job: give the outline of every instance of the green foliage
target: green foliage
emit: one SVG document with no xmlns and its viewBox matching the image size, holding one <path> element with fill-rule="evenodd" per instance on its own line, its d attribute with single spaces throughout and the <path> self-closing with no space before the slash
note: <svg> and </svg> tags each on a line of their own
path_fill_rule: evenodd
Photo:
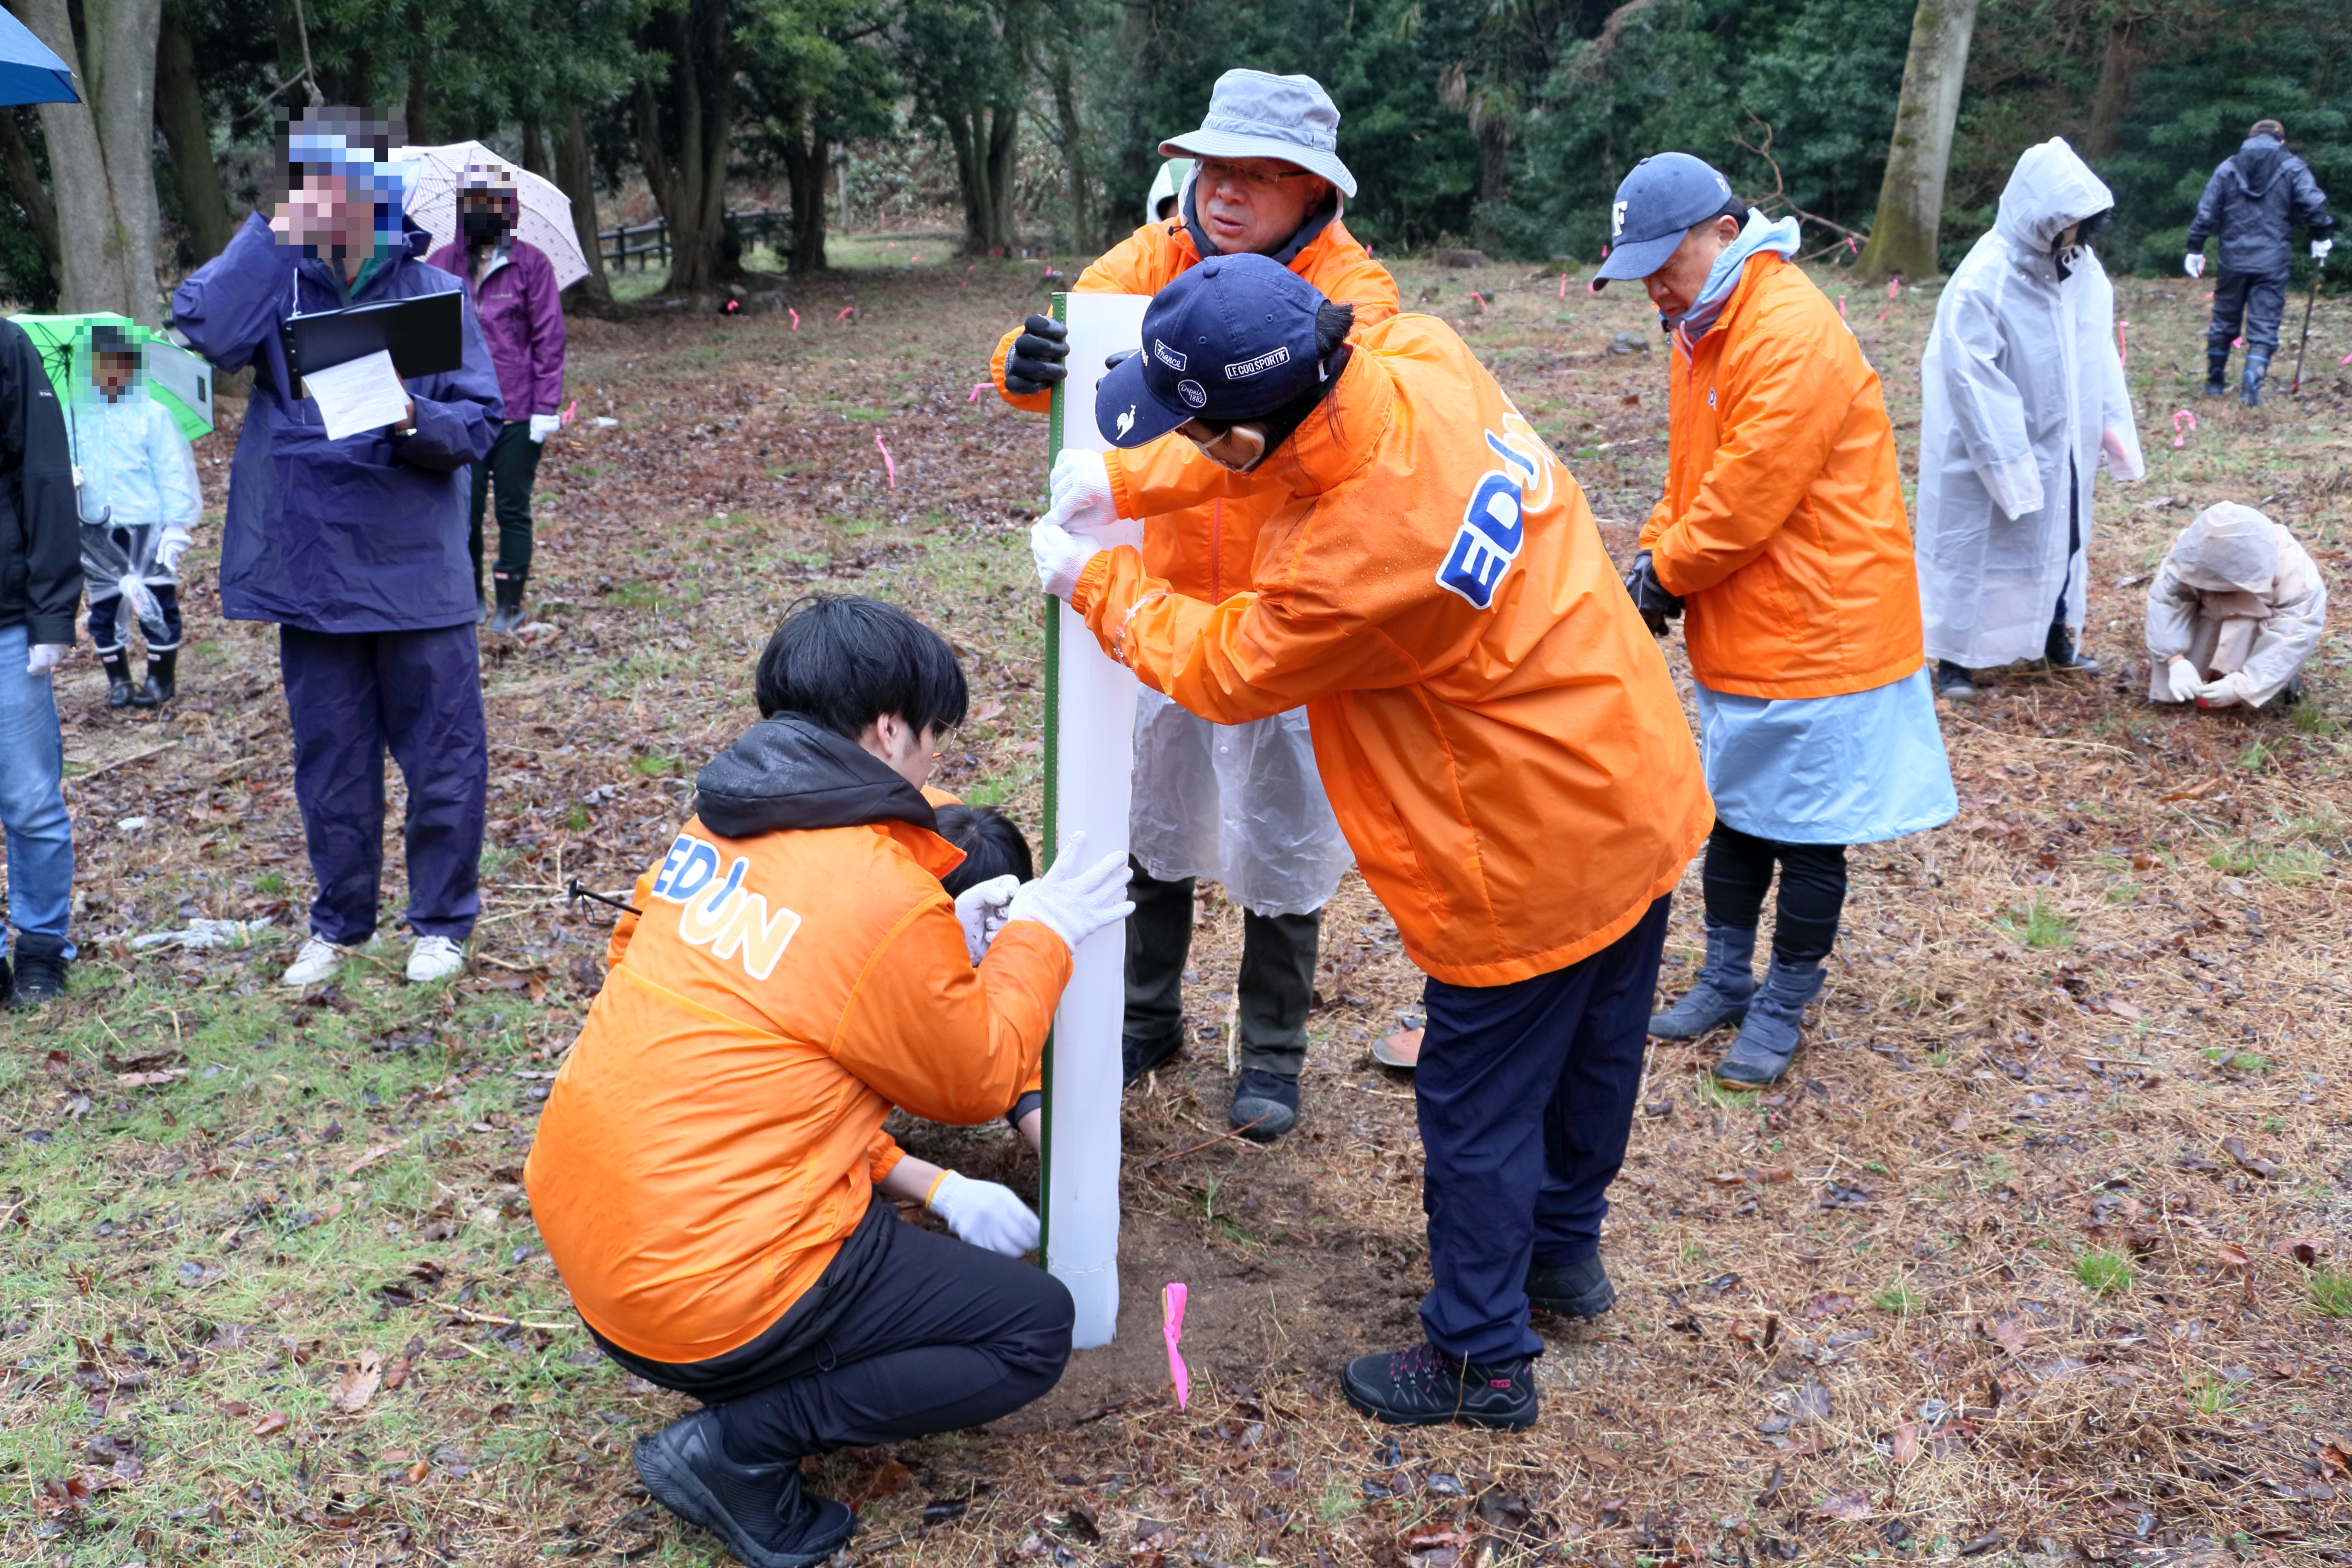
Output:
<svg viewBox="0 0 2352 1568">
<path fill-rule="evenodd" d="M 2013 906 L 1995 918 L 1994 926 L 2021 945 L 2036 948 L 2066 947 L 2074 942 L 2075 921 L 2037 896 L 2023 905 Z"/>
<path fill-rule="evenodd" d="M 2078 1258 L 2075 1268 L 2076 1278 L 2085 1289 L 2095 1295 L 2104 1295 L 2129 1289 L 2134 1281 L 2133 1270 L 2127 1258 L 2121 1254 L 2106 1250 L 2091 1250 Z"/>
<path fill-rule="evenodd" d="M 2309 1295 L 2314 1309 L 2325 1316 L 2336 1319 L 2352 1317 L 2352 1271 L 2333 1268 L 2315 1270 L 2309 1278 Z"/>
<path fill-rule="evenodd" d="M 1897 1316 L 1922 1316 L 1929 1310 L 1929 1303 L 1927 1297 L 1914 1287 L 1907 1279 L 1898 1279 L 1874 1293 L 1871 1300 L 1881 1310 Z"/>
</svg>

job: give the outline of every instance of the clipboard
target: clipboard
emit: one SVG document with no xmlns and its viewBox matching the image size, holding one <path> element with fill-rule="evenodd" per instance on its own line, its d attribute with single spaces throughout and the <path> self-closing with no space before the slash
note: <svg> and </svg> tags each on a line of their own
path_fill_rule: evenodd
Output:
<svg viewBox="0 0 2352 1568">
<path fill-rule="evenodd" d="M 304 371 L 324 370 L 382 351 L 390 351 L 395 373 L 403 379 L 456 372 L 463 363 L 463 290 L 453 289 L 434 293 L 291 317 L 285 323 L 289 369 L 297 381 Z"/>
</svg>

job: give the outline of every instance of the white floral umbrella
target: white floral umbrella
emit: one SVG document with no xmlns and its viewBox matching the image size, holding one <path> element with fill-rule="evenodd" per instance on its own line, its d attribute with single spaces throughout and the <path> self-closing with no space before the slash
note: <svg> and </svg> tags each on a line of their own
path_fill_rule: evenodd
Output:
<svg viewBox="0 0 2352 1568">
<path fill-rule="evenodd" d="M 559 289 L 586 277 L 590 269 L 580 246 L 568 196 L 551 182 L 525 171 L 478 142 L 469 141 L 441 146 L 409 146 L 393 153 L 394 161 L 416 164 L 415 175 L 406 200 L 406 215 L 431 234 L 436 250 L 457 238 L 459 197 L 468 166 L 496 163 L 511 172 L 519 189 L 518 237 L 539 247 L 551 260 Z"/>
</svg>

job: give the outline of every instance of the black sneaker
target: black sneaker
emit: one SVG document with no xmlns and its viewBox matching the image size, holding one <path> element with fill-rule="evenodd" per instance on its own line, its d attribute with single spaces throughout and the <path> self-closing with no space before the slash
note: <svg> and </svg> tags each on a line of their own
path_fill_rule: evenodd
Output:
<svg viewBox="0 0 2352 1568">
<path fill-rule="evenodd" d="M 54 955 L 26 952 L 20 944 L 15 963 L 12 1007 L 21 1010 L 41 1006 L 62 996 L 66 989 L 66 960 Z"/>
<path fill-rule="evenodd" d="M 740 1464 L 726 1456 L 718 1415 L 706 1408 L 635 1443 L 633 1454 L 635 1469 L 653 1497 L 673 1513 L 719 1537 L 747 1568 L 812 1568 L 831 1557 L 856 1529 L 856 1514 L 838 1500 L 809 1497 L 802 1489 L 797 1463 L 787 1461 L 755 1466 Z"/>
<path fill-rule="evenodd" d="M 2099 661 L 2080 650 L 2074 644 L 2068 627 L 2063 622 L 2056 622 L 2049 628 L 2045 644 L 2045 662 L 2052 670 L 2069 670 L 2087 674 L 2095 674 L 2102 668 Z"/>
<path fill-rule="evenodd" d="M 1523 1429 L 1535 1422 L 1539 1410 L 1528 1361 L 1484 1365 L 1454 1360 L 1425 1342 L 1402 1352 L 1361 1356 L 1349 1362 L 1342 1373 L 1343 1393 L 1357 1409 L 1391 1425 L 1435 1425 L 1456 1423 L 1508 1430 Z"/>
<path fill-rule="evenodd" d="M 1251 1142 L 1266 1142 L 1277 1138 L 1296 1125 L 1299 1097 L 1298 1079 L 1255 1069 L 1244 1069 L 1238 1078 L 1229 1114 L 1229 1123 Z"/>
<path fill-rule="evenodd" d="M 1161 1037 L 1147 1039 L 1128 1036 L 1122 1037 L 1123 1087 L 1131 1087 L 1150 1072 L 1174 1057 L 1184 1044 L 1181 1026 L 1178 1029 Z"/>
<path fill-rule="evenodd" d="M 1934 682 L 1937 694 L 1954 703 L 1972 700 L 1979 695 L 1969 670 L 1948 660 L 1938 660 Z"/>
<path fill-rule="evenodd" d="M 1616 1298 L 1612 1284 L 1598 1256 L 1575 1263 L 1551 1267 L 1531 1263 L 1524 1285 L 1532 1310 L 1576 1319 L 1591 1320 L 1610 1310 Z"/>
</svg>

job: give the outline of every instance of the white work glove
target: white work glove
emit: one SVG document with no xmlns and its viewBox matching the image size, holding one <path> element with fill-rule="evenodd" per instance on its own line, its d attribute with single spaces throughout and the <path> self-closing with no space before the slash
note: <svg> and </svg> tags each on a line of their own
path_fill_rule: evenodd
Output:
<svg viewBox="0 0 2352 1568">
<path fill-rule="evenodd" d="M 562 424 L 560 416 L 552 414 L 530 416 L 529 421 L 529 438 L 535 444 L 543 444 L 547 437 L 560 430 Z"/>
<path fill-rule="evenodd" d="M 2332 249 L 2333 241 L 2330 237 L 2315 238 L 2310 242 L 2310 254 L 2315 261 L 2324 262 Z"/>
<path fill-rule="evenodd" d="M 972 1180 L 950 1170 L 940 1179 L 926 1206 L 940 1216 L 959 1238 L 987 1250 L 1015 1258 L 1037 1247 L 1040 1236 L 1040 1219 L 1011 1190 L 996 1183 Z"/>
<path fill-rule="evenodd" d="M 1981 475 L 1991 499 L 2011 521 L 2041 510 L 2046 499 L 2037 460 L 2030 454 L 2007 462 Z"/>
<path fill-rule="evenodd" d="M 1047 519 L 1066 530 L 1083 533 L 1108 528 L 1118 521 L 1105 456 L 1094 451 L 1066 448 L 1055 459 L 1049 480 L 1050 505 Z"/>
<path fill-rule="evenodd" d="M 1037 521 L 1032 528 L 1033 560 L 1045 593 L 1066 601 L 1069 599 L 1088 561 L 1104 548 L 1095 541 L 1074 535 L 1049 519 Z"/>
<path fill-rule="evenodd" d="M 192 536 L 188 531 L 174 526 L 166 529 L 158 543 L 157 561 L 166 573 L 176 576 L 179 563 L 192 542 Z"/>
<path fill-rule="evenodd" d="M 1090 864 L 1084 863 L 1085 834 L 1076 834 L 1044 877 L 1021 885 L 1007 908 L 1006 921 L 1031 921 L 1047 927 L 1073 951 L 1098 930 L 1130 914 L 1136 906 L 1125 897 L 1130 874 L 1127 857 L 1114 853 Z"/>
<path fill-rule="evenodd" d="M 2167 683 L 2173 701 L 2185 703 L 2193 700 L 2206 682 L 2194 663 L 2182 655 L 2171 656 L 2168 666 Z"/>
<path fill-rule="evenodd" d="M 53 670 L 61 665 L 68 650 L 68 645 L 37 644 L 30 647 L 26 672 L 29 676 L 41 675 Z"/>
<path fill-rule="evenodd" d="M 2242 672 L 2231 672 L 2199 688 L 2194 696 L 2206 707 L 2215 709 L 2243 705 L 2252 686 Z"/>
<path fill-rule="evenodd" d="M 2200 279 L 2207 262 L 2201 252 L 2190 252 L 2184 258 L 2184 273 L 2191 279 Z"/>
<path fill-rule="evenodd" d="M 1021 883 L 1017 876 L 1009 873 L 977 884 L 956 896 L 954 901 L 956 916 L 962 930 L 971 964 L 978 965 L 1007 918 L 1006 910 Z"/>
</svg>

